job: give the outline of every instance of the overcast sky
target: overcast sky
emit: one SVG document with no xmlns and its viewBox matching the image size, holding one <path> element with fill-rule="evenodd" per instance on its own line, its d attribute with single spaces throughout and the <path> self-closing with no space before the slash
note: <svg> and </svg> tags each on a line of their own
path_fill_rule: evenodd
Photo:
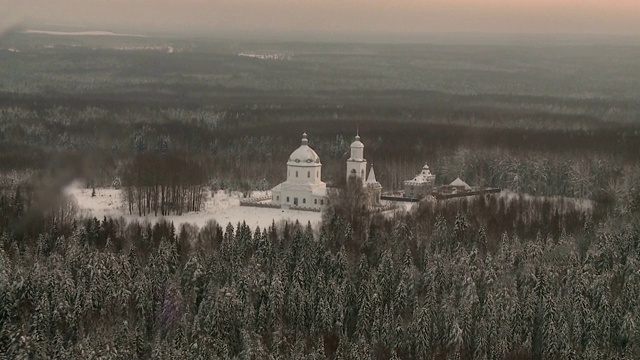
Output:
<svg viewBox="0 0 640 360">
<path fill-rule="evenodd" d="M 0 23 L 3 28 L 24 24 L 73 24 L 115 29 L 122 28 L 149 30 L 219 32 L 248 31 L 263 32 L 267 31 L 320 33 L 327 32 L 389 33 L 523 33 L 640 34 L 640 0 L 0 0 Z"/>
</svg>

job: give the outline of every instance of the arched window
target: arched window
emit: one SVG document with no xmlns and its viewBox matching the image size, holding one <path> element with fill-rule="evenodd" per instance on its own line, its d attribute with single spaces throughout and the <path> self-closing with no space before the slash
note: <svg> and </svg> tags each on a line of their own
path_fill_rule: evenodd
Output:
<svg viewBox="0 0 640 360">
<path fill-rule="evenodd" d="M 303 198 L 303 204 L 306 204 L 306 198 Z"/>
<path fill-rule="evenodd" d="M 324 203 L 324 201 L 322 198 L 320 201 L 321 205 L 325 204 Z"/>
<path fill-rule="evenodd" d="M 308 178 L 310 178 L 310 171 L 308 171 Z"/>
<path fill-rule="evenodd" d="M 296 178 L 298 178 L 298 171 L 296 171 Z"/>
<path fill-rule="evenodd" d="M 279 201 L 279 197 L 278 195 L 276 200 Z"/>
<path fill-rule="evenodd" d="M 317 205 L 317 199 L 314 199 L 314 204 Z"/>
<path fill-rule="evenodd" d="M 290 199 L 288 196 L 286 199 L 287 204 L 289 202 L 290 200 Z"/>
</svg>

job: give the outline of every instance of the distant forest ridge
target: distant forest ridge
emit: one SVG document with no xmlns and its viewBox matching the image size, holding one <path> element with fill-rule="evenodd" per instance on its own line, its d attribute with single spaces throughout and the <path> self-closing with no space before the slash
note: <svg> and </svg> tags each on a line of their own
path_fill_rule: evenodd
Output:
<svg viewBox="0 0 640 360">
<path fill-rule="evenodd" d="M 1 91 L 20 93 L 108 94 L 123 91 L 138 95 L 156 89 L 197 100 L 229 94 L 231 99 L 239 93 L 252 95 L 252 91 L 267 92 L 271 99 L 287 93 L 316 97 L 321 102 L 332 99 L 331 94 L 336 93 L 347 99 L 344 92 L 367 93 L 372 90 L 381 92 L 428 91 L 467 95 L 509 95 L 585 99 L 634 99 L 640 97 L 640 85 L 636 80 L 640 74 L 640 44 L 613 42 L 594 43 L 564 42 L 549 44 L 525 41 L 502 44 L 459 44 L 455 43 L 405 44 L 381 44 L 276 41 L 237 41 L 208 38 L 82 36 L 63 36 L 24 34 L 13 32 L 0 39 Z M 249 53 L 255 57 L 238 56 Z"/>
</svg>

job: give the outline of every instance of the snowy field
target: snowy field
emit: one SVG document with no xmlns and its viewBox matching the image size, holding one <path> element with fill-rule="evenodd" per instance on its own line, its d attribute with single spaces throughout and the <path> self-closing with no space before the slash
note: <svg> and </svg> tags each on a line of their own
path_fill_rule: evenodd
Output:
<svg viewBox="0 0 640 360">
<path fill-rule="evenodd" d="M 270 226 L 273 221 L 277 224 L 284 220 L 295 222 L 297 220 L 302 224 L 310 223 L 314 228 L 321 222 L 321 213 L 286 209 L 279 209 L 248 207 L 240 207 L 241 193 L 228 194 L 223 191 L 219 191 L 213 196 L 209 194 L 203 211 L 186 213 L 181 216 L 150 216 L 142 217 L 135 215 L 129 215 L 123 204 L 119 190 L 111 188 L 96 188 L 96 197 L 91 197 L 92 189 L 85 188 L 78 183 L 73 183 L 65 189 L 65 193 L 72 196 L 77 202 L 82 215 L 93 216 L 100 220 L 104 217 L 122 217 L 127 220 L 149 221 L 153 223 L 161 219 L 173 222 L 177 228 L 184 223 L 189 223 L 202 227 L 210 220 L 214 220 L 224 227 L 229 223 L 235 227 L 238 223 L 244 221 L 252 228 L 259 226 L 263 228 Z M 265 192 L 254 192 L 253 197 L 265 196 Z"/>
<path fill-rule="evenodd" d="M 58 36 L 107 36 L 130 37 L 147 37 L 143 35 L 131 34 L 123 34 L 115 33 L 108 31 L 78 31 L 74 32 L 64 31 L 58 31 L 36 30 L 27 30 L 23 33 L 30 34 L 40 34 Z"/>
<path fill-rule="evenodd" d="M 291 55 L 280 54 L 280 53 L 265 54 L 249 53 L 242 52 L 238 54 L 239 55 L 237 56 L 254 58 L 264 60 L 291 60 Z"/>
</svg>

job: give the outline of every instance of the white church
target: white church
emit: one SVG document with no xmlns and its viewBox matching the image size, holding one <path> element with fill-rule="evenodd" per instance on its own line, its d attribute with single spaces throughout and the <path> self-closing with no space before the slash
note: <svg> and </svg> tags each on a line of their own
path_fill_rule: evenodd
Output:
<svg viewBox="0 0 640 360">
<path fill-rule="evenodd" d="M 308 144 L 307 133 L 302 135 L 302 142 L 299 148 L 292 152 L 287 162 L 287 180 L 272 189 L 272 203 L 284 208 L 298 207 L 319 210 L 327 203 L 327 192 L 326 183 L 321 180 L 321 164 L 319 156 Z M 375 173 L 372 166 L 367 176 L 367 162 L 364 158 L 364 144 L 360 141 L 360 137 L 356 134 L 355 141 L 350 145 L 351 153 L 347 163 L 347 181 L 354 177 L 356 181 L 361 182 L 369 194 L 369 205 L 379 205 L 382 187 L 375 177 Z"/>
<path fill-rule="evenodd" d="M 272 203 L 277 204 L 284 208 L 297 207 L 319 209 L 326 203 L 327 196 L 326 183 L 321 181 L 321 169 L 322 165 L 317 154 L 308 144 L 307 134 L 305 133 L 302 138 L 302 142 L 299 148 L 292 152 L 287 162 L 287 180 L 272 189 Z"/>
</svg>

